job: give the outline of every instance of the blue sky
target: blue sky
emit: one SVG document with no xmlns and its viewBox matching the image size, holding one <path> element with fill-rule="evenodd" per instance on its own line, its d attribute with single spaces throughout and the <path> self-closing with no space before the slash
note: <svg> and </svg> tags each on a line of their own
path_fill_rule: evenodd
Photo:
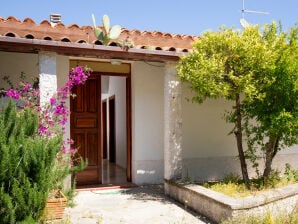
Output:
<svg viewBox="0 0 298 224">
<path fill-rule="evenodd" d="M 5 18 L 12 15 L 22 20 L 27 17 L 30 17 L 38 23 L 45 19 L 49 19 L 49 14 L 54 13 L 62 14 L 62 21 L 66 26 L 75 23 L 79 25 L 91 25 L 91 14 L 94 13 L 100 26 L 102 17 L 105 13 L 110 16 L 112 26 L 118 24 L 125 28 L 152 31 L 158 30 L 164 32 L 197 35 L 207 30 L 216 30 L 222 25 L 229 27 L 240 28 L 239 20 L 241 16 L 242 0 L 138 0 L 128 0 L 124 1 L 118 0 L 53 0 L 2 0 L 0 11 L 0 16 Z M 245 0 L 245 5 L 247 9 L 254 10 L 267 11 L 271 14 L 266 15 L 262 14 L 246 14 L 245 19 L 249 22 L 262 24 L 280 20 L 282 21 L 284 29 L 287 29 L 295 24 L 298 20 L 298 0 Z"/>
</svg>

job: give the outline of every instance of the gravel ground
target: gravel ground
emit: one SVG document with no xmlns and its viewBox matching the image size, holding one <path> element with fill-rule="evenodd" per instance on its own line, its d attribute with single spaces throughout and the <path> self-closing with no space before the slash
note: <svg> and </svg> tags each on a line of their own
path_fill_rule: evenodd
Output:
<svg viewBox="0 0 298 224">
<path fill-rule="evenodd" d="M 65 214 L 64 223 L 81 224 L 145 224 L 201 224 L 212 223 L 205 218 L 193 212 L 179 203 L 164 195 L 163 190 L 163 185 L 148 185 L 127 189 L 80 191 L 75 198 L 75 207 L 66 209 Z"/>
</svg>

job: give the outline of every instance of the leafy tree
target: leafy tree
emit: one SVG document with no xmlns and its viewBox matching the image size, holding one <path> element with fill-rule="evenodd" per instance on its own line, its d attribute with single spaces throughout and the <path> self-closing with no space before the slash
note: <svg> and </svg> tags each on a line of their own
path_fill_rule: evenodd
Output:
<svg viewBox="0 0 298 224">
<path fill-rule="evenodd" d="M 222 28 L 215 32 L 206 32 L 193 44 L 193 52 L 182 58 L 178 66 L 178 73 L 181 80 L 187 82 L 195 94 L 193 98 L 195 102 L 201 103 L 208 98 L 223 98 L 227 100 L 234 101 L 234 105 L 226 116 L 227 121 L 234 124 L 234 129 L 230 132 L 235 134 L 243 179 L 247 188 L 250 188 L 249 178 L 247 170 L 247 166 L 243 144 L 244 134 L 248 136 L 248 143 L 250 155 L 256 155 L 256 149 L 261 145 L 265 151 L 266 146 L 270 152 L 277 146 L 279 150 L 281 145 L 271 144 L 277 140 L 280 142 L 280 138 L 284 137 L 284 143 L 288 146 L 295 143 L 295 139 L 297 139 L 293 129 L 296 127 L 297 113 L 289 115 L 286 107 L 282 116 L 278 117 L 276 113 L 279 107 L 281 112 L 285 101 L 281 100 L 275 90 L 279 89 L 280 94 L 284 94 L 283 98 L 295 105 L 291 108 L 297 110 L 297 95 L 294 96 L 293 92 L 297 91 L 297 65 L 297 55 L 293 56 L 297 42 L 296 28 L 289 35 L 277 30 L 276 25 L 273 23 L 265 26 L 262 31 L 259 26 L 250 26 L 242 31 Z M 270 110 L 271 106 L 269 99 L 276 104 L 276 110 Z M 269 137 L 270 139 L 268 144 L 261 144 Z M 287 86 L 284 92 L 280 82 Z M 271 162 L 276 153 L 270 153 Z M 284 76 L 284 81 L 279 80 L 278 76 Z M 280 125 L 283 121 L 285 125 L 282 128 Z M 275 126 L 281 127 L 276 131 Z M 291 99 L 286 98 L 291 94 Z M 272 123 L 273 119 L 277 122 Z M 286 48 L 288 53 L 284 52 Z M 289 57 L 293 58 L 287 61 Z M 284 122 L 286 116 L 287 122 Z M 288 65 L 293 62 L 290 67 Z M 293 81 L 292 85 L 288 85 Z"/>
<path fill-rule="evenodd" d="M 270 175 L 272 162 L 278 151 L 284 148 L 298 143 L 298 41 L 298 26 L 294 27 L 288 32 L 282 32 L 274 23 L 265 26 L 262 36 L 264 40 L 264 48 L 271 52 L 273 58 L 272 69 L 258 75 L 259 77 L 264 76 L 271 82 L 263 83 L 261 78 L 257 84 L 258 90 L 254 96 L 248 101 L 243 104 L 245 113 L 244 117 L 245 121 L 245 131 L 248 138 L 248 155 L 255 160 L 255 154 L 259 148 L 264 153 L 265 161 L 265 168 L 263 172 L 263 176 L 266 180 Z M 252 120 L 258 121 L 252 124 Z"/>
</svg>

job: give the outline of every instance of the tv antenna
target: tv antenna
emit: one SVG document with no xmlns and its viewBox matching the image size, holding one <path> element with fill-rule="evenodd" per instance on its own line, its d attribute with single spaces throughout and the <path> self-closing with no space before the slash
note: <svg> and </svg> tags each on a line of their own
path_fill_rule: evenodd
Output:
<svg viewBox="0 0 298 224">
<path fill-rule="evenodd" d="M 240 24 L 245 28 L 249 26 L 249 24 L 245 19 L 245 13 L 249 13 L 262 14 L 269 14 L 269 12 L 262 11 L 250 10 L 246 9 L 245 6 L 245 0 L 242 0 L 242 8 L 241 12 L 242 14 L 242 18 L 240 20 Z"/>
</svg>

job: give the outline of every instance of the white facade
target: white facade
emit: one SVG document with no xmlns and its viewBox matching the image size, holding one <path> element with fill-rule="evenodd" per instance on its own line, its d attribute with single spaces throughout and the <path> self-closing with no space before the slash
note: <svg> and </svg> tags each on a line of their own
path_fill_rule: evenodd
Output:
<svg viewBox="0 0 298 224">
<path fill-rule="evenodd" d="M 191 93 L 185 84 L 181 85 L 175 75 L 175 64 L 167 63 L 147 63 L 139 62 L 131 62 L 130 68 L 131 78 L 132 134 L 132 156 L 131 160 L 132 168 L 132 182 L 137 184 L 152 183 L 162 183 L 164 178 L 171 178 L 180 174 L 185 178 L 189 178 L 193 180 L 213 180 L 221 178 L 230 173 L 240 172 L 234 135 L 227 135 L 232 128 L 223 120 L 224 112 L 232 105 L 220 100 L 208 100 L 200 105 L 191 102 Z M 115 94 L 116 104 L 116 140 L 116 161 L 121 167 L 126 168 L 126 117 L 124 117 L 126 101 L 126 77 L 109 76 L 109 79 L 104 81 L 109 87 L 102 90 L 106 98 Z M 48 54 L 28 54 L 0 52 L 0 77 L 7 76 L 16 84 L 22 71 L 24 72 L 29 82 L 32 77 L 39 77 L 44 65 L 40 58 Z M 67 79 L 70 66 L 70 57 L 53 54 L 49 56 L 52 62 L 47 65 L 52 66 L 55 82 L 43 82 L 51 89 L 59 88 Z M 274 167 L 282 169 L 286 162 L 291 163 L 293 167 L 298 168 L 298 145 L 278 154 L 274 161 Z M 108 67 L 117 73 L 117 68 L 108 63 L 102 71 L 109 71 Z M 169 82 L 174 85 L 173 92 L 167 87 Z M 1 80 L 1 87 L 9 87 Z M 180 90 L 175 87 L 179 86 Z"/>
<path fill-rule="evenodd" d="M 131 73 L 132 77 L 132 177 L 132 181 L 137 184 L 144 183 L 159 183 L 163 182 L 164 165 L 163 160 L 163 147 L 164 129 L 163 131 L 164 123 L 163 117 L 164 111 L 164 68 L 163 64 L 158 63 L 150 64 L 150 65 L 143 62 L 134 62 L 132 65 L 132 69 Z"/>
<path fill-rule="evenodd" d="M 240 165 L 237 148 L 236 141 L 234 134 L 229 135 L 233 127 L 231 124 L 226 123 L 224 116 L 225 112 L 231 109 L 233 105 L 232 102 L 227 102 L 223 100 L 207 100 L 201 104 L 194 103 L 190 100 L 192 95 L 186 84 L 183 87 L 182 107 L 183 121 L 182 129 L 183 131 L 183 155 L 184 159 L 183 164 L 183 176 L 192 180 L 200 181 L 211 180 L 217 180 L 222 178 L 226 175 L 232 173 L 241 175 Z M 282 171 L 285 166 L 285 163 L 290 163 L 293 167 L 298 168 L 298 146 L 296 145 L 277 154 L 273 161 L 273 168 Z M 255 171 L 250 165 L 248 166 L 250 177 L 255 176 Z M 262 161 L 260 161 L 260 170 L 262 170 Z"/>
</svg>

